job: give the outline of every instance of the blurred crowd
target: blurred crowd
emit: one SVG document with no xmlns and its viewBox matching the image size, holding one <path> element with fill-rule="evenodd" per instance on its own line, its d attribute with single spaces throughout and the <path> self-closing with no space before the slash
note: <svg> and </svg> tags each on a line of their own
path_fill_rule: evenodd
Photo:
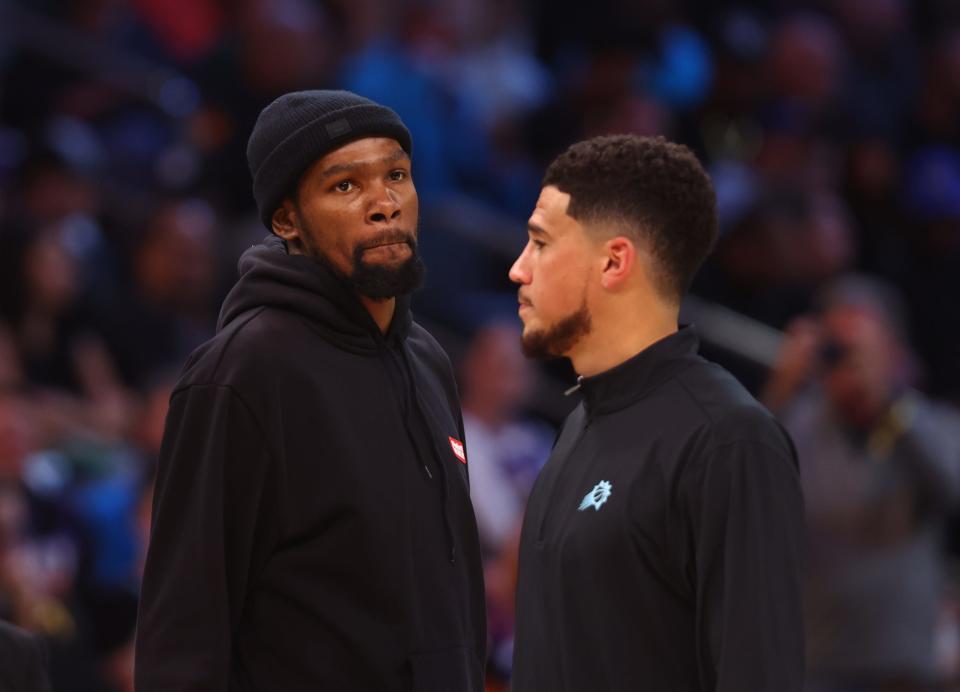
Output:
<svg viewBox="0 0 960 692">
<path fill-rule="evenodd" d="M 784 333 L 778 356 L 761 360 L 702 329 L 705 352 L 727 365 L 779 415 L 796 438 L 810 522 L 809 635 L 811 690 L 935 690 L 960 678 L 960 639 L 952 562 L 960 552 L 960 424 L 952 406 L 960 403 L 960 8 L 956 0 L 614 0 L 599 3 L 576 0 L 6 0 L 0 3 L 0 617 L 38 634 L 47 642 L 55 691 L 129 692 L 137 589 L 149 527 L 153 475 L 170 390 L 187 353 L 212 334 L 219 304 L 234 279 L 238 253 L 267 233 L 256 218 L 244 153 L 247 136 L 260 109 L 281 93 L 302 88 L 348 88 L 397 109 L 414 136 L 414 176 L 421 198 L 420 242 L 429 277 L 413 306 L 458 363 L 475 504 L 485 553 L 491 639 L 488 687 L 504 690 L 509 678 L 516 541 L 525 498 L 553 442 L 553 429 L 574 402 L 561 396 L 572 375 L 562 364 L 532 365 L 519 356 L 515 295 L 506 271 L 526 240 L 525 224 L 548 160 L 576 139 L 604 133 L 661 134 L 691 146 L 711 170 L 720 203 L 721 241 L 693 288 L 695 296 Z"/>
</svg>

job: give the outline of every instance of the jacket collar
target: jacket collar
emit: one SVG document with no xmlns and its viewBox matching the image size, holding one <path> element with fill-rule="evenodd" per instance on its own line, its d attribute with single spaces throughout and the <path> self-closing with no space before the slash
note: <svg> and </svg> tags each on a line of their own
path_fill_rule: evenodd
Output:
<svg viewBox="0 0 960 692">
<path fill-rule="evenodd" d="M 606 414 L 626 407 L 642 398 L 689 365 L 697 358 L 699 339 L 695 326 L 686 326 L 654 343 L 621 364 L 594 376 L 581 378 L 580 382 L 586 414 L 590 417 Z"/>
</svg>

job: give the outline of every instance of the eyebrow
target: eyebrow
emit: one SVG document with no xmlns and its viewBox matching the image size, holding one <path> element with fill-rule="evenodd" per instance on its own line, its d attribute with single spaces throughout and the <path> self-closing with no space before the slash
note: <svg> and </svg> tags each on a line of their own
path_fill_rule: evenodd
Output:
<svg viewBox="0 0 960 692">
<path fill-rule="evenodd" d="M 385 163 L 389 164 L 404 159 L 409 159 L 408 154 L 402 149 L 397 149 L 393 154 L 379 159 L 342 164 L 336 164 L 325 169 L 321 173 L 321 178 L 325 179 L 335 175 L 355 172 L 361 168 Z"/>
<path fill-rule="evenodd" d="M 528 221 L 528 231 L 533 234 L 544 235 L 542 236 L 551 237 L 549 232 L 548 232 L 542 227 Z"/>
</svg>

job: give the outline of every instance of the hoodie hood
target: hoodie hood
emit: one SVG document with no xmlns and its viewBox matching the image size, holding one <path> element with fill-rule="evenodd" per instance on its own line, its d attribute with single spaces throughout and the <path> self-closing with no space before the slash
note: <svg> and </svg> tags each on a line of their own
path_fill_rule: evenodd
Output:
<svg viewBox="0 0 960 692">
<path fill-rule="evenodd" d="M 239 316 L 253 309 L 268 307 L 296 313 L 311 321 L 327 339 L 344 349 L 359 353 L 374 353 L 403 339 L 409 331 L 411 320 L 409 296 L 397 296 L 394 316 L 387 333 L 383 334 L 372 317 L 349 286 L 329 270 L 307 256 L 289 254 L 282 239 L 272 235 L 242 253 L 238 266 L 240 277 L 225 299 L 218 318 L 217 331 L 221 331 Z"/>
</svg>

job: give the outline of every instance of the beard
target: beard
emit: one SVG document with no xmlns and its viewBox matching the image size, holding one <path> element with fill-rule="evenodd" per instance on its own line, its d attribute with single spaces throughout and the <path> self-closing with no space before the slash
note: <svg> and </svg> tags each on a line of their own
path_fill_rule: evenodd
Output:
<svg viewBox="0 0 960 692">
<path fill-rule="evenodd" d="M 584 336 L 590 333 L 592 326 L 591 316 L 584 296 L 581 306 L 576 311 L 547 328 L 531 332 L 523 332 L 521 343 L 522 351 L 526 357 L 540 359 L 563 356 L 571 350 L 580 340 Z"/>
<path fill-rule="evenodd" d="M 315 260 L 330 271 L 352 290 L 372 300 L 384 300 L 413 293 L 423 285 L 425 274 L 425 267 L 418 253 L 417 241 L 413 233 L 398 230 L 387 232 L 373 239 L 358 245 L 354 248 L 349 275 L 331 263 L 321 252 L 311 252 Z M 410 249 L 410 256 L 399 264 L 392 265 L 367 262 L 364 258 L 365 251 L 379 245 L 398 242 L 406 243 Z"/>
<path fill-rule="evenodd" d="M 405 240 L 411 251 L 410 257 L 398 265 L 393 266 L 375 263 L 369 263 L 364 260 L 365 247 L 359 246 L 354 249 L 352 269 L 352 274 L 344 279 L 356 292 L 373 300 L 383 300 L 412 293 L 422 286 L 425 274 L 425 267 L 419 255 L 416 240 L 411 236 Z"/>
</svg>

